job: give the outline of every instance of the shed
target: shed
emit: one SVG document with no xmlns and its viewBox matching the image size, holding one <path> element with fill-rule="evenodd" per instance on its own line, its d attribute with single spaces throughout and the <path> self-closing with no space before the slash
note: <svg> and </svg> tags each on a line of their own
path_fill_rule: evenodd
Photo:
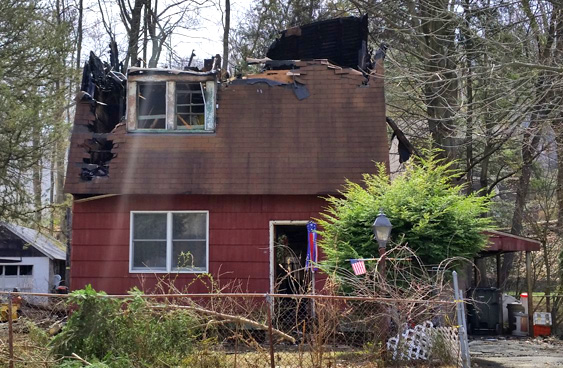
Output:
<svg viewBox="0 0 563 368">
<path fill-rule="evenodd" d="M 516 252 L 525 252 L 526 258 L 526 281 L 528 296 L 528 310 L 533 312 L 533 295 L 531 275 L 531 252 L 541 250 L 541 243 L 533 239 L 495 230 L 490 230 L 485 232 L 489 237 L 489 244 L 478 256 L 475 260 L 475 264 L 479 265 L 482 258 L 495 256 L 496 260 L 496 288 L 502 289 L 500 277 L 501 259 L 501 254 Z M 533 326 L 533 313 L 529 313 L 529 326 Z M 500 308 L 500 319 L 502 322 L 502 308 Z M 476 273 L 474 279 L 478 280 Z M 533 333 L 532 327 L 529 333 Z M 477 268 L 474 272 L 477 273 Z"/>
<path fill-rule="evenodd" d="M 54 275 L 64 275 L 66 256 L 65 247 L 55 239 L 30 228 L 14 224 L 0 222 L 0 291 L 10 291 L 16 288 L 22 292 L 48 293 L 52 290 Z"/>
</svg>

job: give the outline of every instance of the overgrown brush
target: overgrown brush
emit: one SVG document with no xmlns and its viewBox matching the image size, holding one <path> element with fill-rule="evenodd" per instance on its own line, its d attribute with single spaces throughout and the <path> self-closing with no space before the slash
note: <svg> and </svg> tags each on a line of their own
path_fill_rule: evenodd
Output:
<svg viewBox="0 0 563 368">
<path fill-rule="evenodd" d="M 198 318 L 188 310 L 168 310 L 159 308 L 142 297 L 142 293 L 136 289 L 130 292 L 131 298 L 121 299 L 105 297 L 105 293 L 95 291 L 90 285 L 85 288 L 72 293 L 69 302 L 76 307 L 62 332 L 51 341 L 52 353 L 58 356 L 69 356 L 75 353 L 86 359 L 107 362 L 112 367 L 132 367 L 178 366 L 192 352 L 199 336 Z"/>
</svg>

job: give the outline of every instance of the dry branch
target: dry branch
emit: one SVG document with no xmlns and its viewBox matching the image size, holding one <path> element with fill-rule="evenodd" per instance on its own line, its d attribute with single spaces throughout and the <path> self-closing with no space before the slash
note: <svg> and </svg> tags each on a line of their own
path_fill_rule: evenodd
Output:
<svg viewBox="0 0 563 368">
<path fill-rule="evenodd" d="M 82 358 L 75 353 L 72 353 L 72 357 L 78 360 L 88 366 L 91 366 L 92 364 Z"/>
<path fill-rule="evenodd" d="M 163 305 L 159 305 L 157 306 L 153 306 L 150 308 L 159 309 L 167 309 L 171 308 L 180 309 L 192 310 L 201 313 L 211 315 L 216 317 L 233 321 L 248 325 L 261 330 L 268 330 L 268 326 L 264 324 L 246 318 L 217 312 L 206 309 L 200 307 L 192 306 Z M 283 332 L 273 328 L 272 330 L 274 334 L 292 343 L 297 342 L 294 338 L 288 335 Z"/>
</svg>

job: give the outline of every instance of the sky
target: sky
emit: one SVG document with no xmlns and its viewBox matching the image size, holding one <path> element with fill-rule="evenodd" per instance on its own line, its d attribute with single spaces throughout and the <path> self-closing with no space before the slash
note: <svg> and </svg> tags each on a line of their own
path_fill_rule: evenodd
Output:
<svg viewBox="0 0 563 368">
<path fill-rule="evenodd" d="M 222 43 L 223 33 L 221 14 L 215 6 L 204 9 L 201 15 L 202 19 L 202 27 L 189 35 L 192 36 L 181 41 L 191 52 L 190 45 L 199 58 L 208 58 L 218 53 L 222 54 L 223 47 Z M 252 2 L 248 0 L 231 1 L 231 28 L 234 29 L 238 23 L 238 21 L 244 14 L 245 10 L 249 8 Z"/>
<path fill-rule="evenodd" d="M 224 7 L 224 0 L 208 0 L 205 6 L 201 8 L 197 18 L 198 26 L 188 30 L 181 30 L 171 38 L 172 48 L 176 54 L 187 59 L 195 49 L 195 60 L 202 60 L 218 54 L 222 54 L 222 38 L 223 34 L 222 21 L 222 13 L 219 7 L 218 2 Z M 103 60 L 108 60 L 108 47 L 109 39 L 103 25 L 99 4 L 97 0 L 88 0 L 84 16 L 84 31 L 83 60 L 91 50 Z M 124 29 L 120 25 L 119 15 L 117 6 L 111 5 L 114 1 L 110 0 L 103 4 L 106 23 L 115 25 L 114 30 L 120 49 L 124 49 L 126 42 Z M 231 0 L 231 30 L 236 28 L 238 20 L 242 18 L 253 2 L 252 0 Z M 168 54 L 164 51 L 160 59 L 160 65 L 168 62 Z M 162 6 L 172 0 L 164 0 Z"/>
</svg>

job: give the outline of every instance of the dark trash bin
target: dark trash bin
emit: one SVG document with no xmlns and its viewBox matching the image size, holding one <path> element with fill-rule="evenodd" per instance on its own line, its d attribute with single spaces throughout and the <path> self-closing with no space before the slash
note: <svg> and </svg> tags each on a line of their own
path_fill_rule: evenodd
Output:
<svg viewBox="0 0 563 368">
<path fill-rule="evenodd" d="M 468 297 L 473 300 L 468 306 L 468 311 L 469 329 L 472 334 L 499 334 L 501 331 L 502 322 L 500 321 L 501 295 L 501 291 L 496 288 L 475 288 L 469 290 Z"/>
</svg>

